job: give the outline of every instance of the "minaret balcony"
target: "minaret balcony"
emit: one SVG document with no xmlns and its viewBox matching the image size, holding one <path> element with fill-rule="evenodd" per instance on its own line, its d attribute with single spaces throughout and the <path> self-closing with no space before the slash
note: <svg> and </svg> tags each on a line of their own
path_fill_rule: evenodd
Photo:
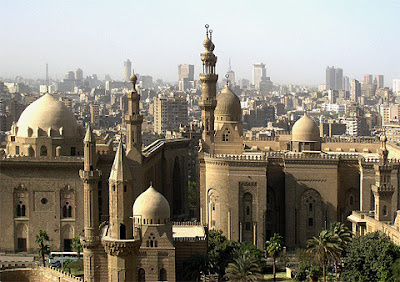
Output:
<svg viewBox="0 0 400 282">
<path fill-rule="evenodd" d="M 385 194 L 391 194 L 395 192 L 395 189 L 393 185 L 390 185 L 384 184 L 379 186 L 375 185 L 372 186 L 372 190 L 374 193 Z"/>
<path fill-rule="evenodd" d="M 143 121 L 143 116 L 139 115 L 127 115 L 129 114 L 125 115 L 125 121 L 129 123 L 138 123 Z"/>
<path fill-rule="evenodd" d="M 211 99 L 209 100 L 199 100 L 199 102 L 198 103 L 200 108 L 215 108 L 217 104 L 217 103 L 216 99 Z"/>
<path fill-rule="evenodd" d="M 200 79 L 202 83 L 212 82 L 216 82 L 218 80 L 218 76 L 217 74 L 209 73 L 201 73 L 200 75 Z"/>
<path fill-rule="evenodd" d="M 129 256 L 134 254 L 138 252 L 139 249 L 141 244 L 141 240 L 136 238 L 132 239 L 115 239 L 108 237 L 104 237 L 106 238 L 102 238 L 102 245 L 103 245 L 106 252 L 112 256 Z"/>
<path fill-rule="evenodd" d="M 91 171 L 80 170 L 79 174 L 82 179 L 98 178 L 102 176 L 101 170 L 89 170 Z"/>
</svg>

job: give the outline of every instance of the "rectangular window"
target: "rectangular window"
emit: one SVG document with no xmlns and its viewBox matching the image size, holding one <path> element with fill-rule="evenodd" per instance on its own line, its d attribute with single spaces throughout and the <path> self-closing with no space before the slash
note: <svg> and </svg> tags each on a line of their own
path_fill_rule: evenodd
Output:
<svg viewBox="0 0 400 282">
<path fill-rule="evenodd" d="M 72 251 L 71 244 L 72 246 L 72 240 L 70 239 L 64 239 L 64 252 L 68 252 Z"/>
<path fill-rule="evenodd" d="M 26 252 L 27 250 L 26 238 L 17 238 L 18 250 L 18 252 Z"/>
<path fill-rule="evenodd" d="M 11 141 L 14 142 L 15 140 L 15 136 L 11 136 Z"/>
<path fill-rule="evenodd" d="M 76 148 L 75 147 L 71 147 L 71 156 L 75 156 L 76 154 Z"/>
<path fill-rule="evenodd" d="M 15 149 L 16 155 L 19 155 L 20 154 L 20 150 L 19 146 L 16 146 Z"/>
<path fill-rule="evenodd" d="M 250 231 L 251 229 L 251 223 L 250 222 L 246 222 L 245 225 L 245 229 L 246 231 Z"/>
<path fill-rule="evenodd" d="M 308 226 L 310 227 L 314 226 L 314 223 L 313 218 L 308 218 Z"/>
</svg>

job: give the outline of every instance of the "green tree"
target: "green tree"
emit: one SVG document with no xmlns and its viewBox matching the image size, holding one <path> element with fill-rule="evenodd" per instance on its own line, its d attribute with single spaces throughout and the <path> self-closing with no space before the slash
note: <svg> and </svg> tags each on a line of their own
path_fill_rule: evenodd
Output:
<svg viewBox="0 0 400 282">
<path fill-rule="evenodd" d="M 340 261 L 340 258 L 344 256 L 345 254 L 345 250 L 348 245 L 352 240 L 352 234 L 351 232 L 343 223 L 339 222 L 333 222 L 330 227 L 330 231 L 335 235 L 336 235 L 339 241 L 340 248 L 342 249 L 340 256 L 337 257 L 335 261 L 335 271 L 337 277 L 338 275 L 337 266 Z"/>
<path fill-rule="evenodd" d="M 334 261 L 339 257 L 342 250 L 340 246 L 340 242 L 338 236 L 329 230 L 322 230 L 318 237 L 314 237 L 307 242 L 307 247 L 308 251 L 314 254 L 315 261 L 322 267 L 323 273 L 323 281 L 326 282 L 326 268 L 328 263 Z"/>
<path fill-rule="evenodd" d="M 346 249 L 346 254 L 343 259 L 345 266 L 342 275 L 342 279 L 345 281 L 389 281 L 393 280 L 392 266 L 399 256 L 399 247 L 393 244 L 388 236 L 380 232 L 375 232 L 366 234 L 368 235 L 355 237 Z"/>
<path fill-rule="evenodd" d="M 247 251 L 236 251 L 237 255 L 233 262 L 229 263 L 225 271 L 226 273 L 224 277 L 230 280 L 235 281 L 255 281 L 259 280 L 262 276 L 260 267 L 256 260 L 254 256 L 250 251 L 246 250 Z"/>
<path fill-rule="evenodd" d="M 283 237 L 276 233 L 270 239 L 269 241 L 266 241 L 266 250 L 269 256 L 272 257 L 273 261 L 273 276 L 275 282 L 276 280 L 276 260 L 280 255 L 283 250 Z"/>
<path fill-rule="evenodd" d="M 45 255 L 47 255 L 50 253 L 50 249 L 48 244 L 46 243 L 49 241 L 49 237 L 46 231 L 40 230 L 38 231 L 40 232 L 36 235 L 36 239 L 35 241 L 38 246 L 37 250 L 40 257 L 41 257 L 43 265 L 45 266 Z"/>
<path fill-rule="evenodd" d="M 74 237 L 72 241 L 72 247 L 71 245 L 73 251 L 77 252 L 78 256 L 78 261 L 80 258 L 81 253 L 83 250 L 83 248 L 81 244 L 80 239 L 79 237 Z"/>
<path fill-rule="evenodd" d="M 200 281 L 201 275 L 201 273 L 208 274 L 212 268 L 212 266 L 207 256 L 199 254 L 195 254 L 183 263 L 183 273 L 178 273 L 176 274 L 183 277 L 179 277 L 178 280 L 191 281 Z"/>
</svg>

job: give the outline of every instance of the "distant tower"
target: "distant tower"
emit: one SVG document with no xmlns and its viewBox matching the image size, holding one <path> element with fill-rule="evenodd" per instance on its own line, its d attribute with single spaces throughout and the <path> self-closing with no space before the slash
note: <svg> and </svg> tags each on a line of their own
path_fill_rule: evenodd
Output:
<svg viewBox="0 0 400 282">
<path fill-rule="evenodd" d="M 253 85 L 254 85 L 256 89 L 260 89 L 260 83 L 262 80 L 266 78 L 266 71 L 265 64 L 261 63 L 257 63 L 259 64 L 253 64 Z"/>
<path fill-rule="evenodd" d="M 200 78 L 202 85 L 202 99 L 198 102 L 202 112 L 202 123 L 203 127 L 202 138 L 205 143 L 204 145 L 209 146 L 213 143 L 214 139 L 214 113 L 217 102 L 216 101 L 216 83 L 218 79 L 218 75 L 215 73 L 215 69 L 217 58 L 213 52 L 215 46 L 212 41 L 212 30 L 208 30 L 209 25 L 207 23 L 206 28 L 206 38 L 203 43 L 205 50 L 201 55 L 201 59 L 203 63 L 203 73 L 200 74 Z M 203 148 L 207 151 L 209 149 Z"/>
<path fill-rule="evenodd" d="M 126 82 L 130 81 L 130 77 L 132 73 L 131 65 L 131 61 L 128 59 L 124 62 L 124 81 L 126 81 Z"/>
<path fill-rule="evenodd" d="M 227 73 L 227 81 L 229 82 L 229 86 L 233 87 L 234 85 L 235 87 L 235 72 L 232 70 L 231 65 L 231 60 L 229 57 L 229 67 Z"/>
<path fill-rule="evenodd" d="M 85 281 L 100 281 L 102 277 L 96 267 L 100 262 L 101 258 L 100 257 L 103 252 L 99 237 L 99 220 L 98 197 L 98 184 L 101 173 L 96 167 L 97 160 L 96 157 L 96 141 L 89 123 L 84 140 L 84 169 L 80 171 L 80 176 L 84 183 L 84 208 L 83 212 L 84 216 L 84 236 L 81 241 L 84 251 L 84 265 Z"/>
<path fill-rule="evenodd" d="M 105 237 L 102 238 L 102 243 L 108 256 L 108 281 L 137 281 L 137 277 L 136 256 L 140 246 L 141 242 L 140 238 L 134 238 L 133 229 L 132 211 L 133 199 L 133 181 L 122 144 L 120 141 L 112 167 L 109 179 L 109 229 Z"/>
<path fill-rule="evenodd" d="M 388 163 L 388 151 L 386 147 L 386 143 L 387 139 L 386 136 L 381 136 L 380 160 L 379 163 L 374 165 L 375 170 L 376 174 L 376 181 L 375 185 L 372 185 L 372 190 L 374 195 L 375 201 L 375 219 L 382 221 L 392 221 L 394 214 L 392 210 L 392 196 L 395 191 L 394 185 L 391 185 L 391 174 L 394 167 Z"/>
<path fill-rule="evenodd" d="M 140 96 L 136 90 L 135 86 L 137 81 L 137 77 L 133 74 L 130 78 L 132 85 L 132 90 L 128 93 L 127 97 L 128 101 L 128 114 L 125 115 L 125 120 L 127 128 L 127 139 L 126 141 L 127 153 L 131 155 L 130 152 L 135 150 L 135 156 L 137 157 L 132 156 L 134 160 L 140 163 L 142 155 L 142 136 L 141 132 L 142 128 L 143 117 L 140 113 L 139 103 L 140 99 Z"/>
<path fill-rule="evenodd" d="M 75 80 L 82 81 L 83 79 L 83 73 L 82 69 L 78 68 L 75 70 L 74 76 L 75 74 Z"/>
</svg>

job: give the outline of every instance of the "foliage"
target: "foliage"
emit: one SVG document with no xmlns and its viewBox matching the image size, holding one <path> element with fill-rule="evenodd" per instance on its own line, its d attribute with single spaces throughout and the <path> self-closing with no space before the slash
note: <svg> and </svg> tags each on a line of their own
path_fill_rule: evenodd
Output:
<svg viewBox="0 0 400 282">
<path fill-rule="evenodd" d="M 328 263 L 337 261 L 340 256 L 342 249 L 340 245 L 340 240 L 337 234 L 333 233 L 329 230 L 322 230 L 318 237 L 314 237 L 307 242 L 307 247 L 308 251 L 314 254 L 315 261 L 322 267 L 323 271 L 323 278 L 326 282 L 326 268 Z"/>
<path fill-rule="evenodd" d="M 335 235 L 337 236 L 339 243 L 339 244 L 343 251 L 344 251 L 347 246 L 352 240 L 352 234 L 351 232 L 343 223 L 339 222 L 333 222 L 330 227 L 330 231 Z"/>
<path fill-rule="evenodd" d="M 188 184 L 188 201 L 189 207 L 196 207 L 197 205 L 197 193 L 196 182 L 192 181 L 189 181 Z"/>
<path fill-rule="evenodd" d="M 394 282 L 395 281 L 400 281 L 400 259 L 399 258 L 391 265 L 391 269 Z"/>
<path fill-rule="evenodd" d="M 261 270 L 259 264 L 257 263 L 257 259 L 254 255 L 250 250 L 238 249 L 234 251 L 234 261 L 229 263 L 225 271 L 226 273 L 224 277 L 230 280 L 235 281 L 255 281 L 259 280 L 262 276 L 261 275 Z"/>
<path fill-rule="evenodd" d="M 269 256 L 273 258 L 273 272 L 274 282 L 276 279 L 276 260 L 280 255 L 280 254 L 283 250 L 283 237 L 276 233 L 270 239 L 269 241 L 266 241 L 266 250 Z"/>
<path fill-rule="evenodd" d="M 296 258 L 299 263 L 300 264 L 296 267 L 294 280 L 297 281 L 303 281 L 308 280 L 315 281 L 319 280 L 317 279 L 322 276 L 322 267 L 317 264 L 316 263 L 314 259 L 314 255 L 308 251 L 303 249 L 297 249 L 296 252 Z"/>
<path fill-rule="evenodd" d="M 50 252 L 49 244 L 45 243 L 49 241 L 49 237 L 46 231 L 40 230 L 39 229 L 39 233 L 36 236 L 35 242 L 38 244 L 38 248 L 37 249 L 38 253 L 42 260 L 43 265 L 45 266 L 45 255 L 48 255 Z"/>
<path fill-rule="evenodd" d="M 388 236 L 379 232 L 371 233 L 364 236 L 357 237 L 348 245 L 344 259 L 345 267 L 342 275 L 343 281 L 389 281 L 393 279 L 393 274 L 397 273 L 398 265 L 393 264 L 399 256 L 399 247 L 393 244 Z M 391 272 L 397 270 L 393 273 Z"/>
<path fill-rule="evenodd" d="M 80 255 L 83 250 L 83 248 L 81 244 L 80 239 L 79 237 L 74 237 L 72 241 L 72 247 L 71 245 L 73 251 L 77 252 L 78 256 L 78 260 L 80 259 Z"/>
<path fill-rule="evenodd" d="M 201 275 L 203 273 L 207 275 L 212 268 L 212 265 L 209 260 L 208 257 L 200 254 L 195 254 L 183 263 L 183 268 L 184 270 L 182 274 L 178 273 L 178 275 L 182 275 L 182 277 L 180 277 L 180 280 L 189 281 L 200 281 Z"/>
</svg>

